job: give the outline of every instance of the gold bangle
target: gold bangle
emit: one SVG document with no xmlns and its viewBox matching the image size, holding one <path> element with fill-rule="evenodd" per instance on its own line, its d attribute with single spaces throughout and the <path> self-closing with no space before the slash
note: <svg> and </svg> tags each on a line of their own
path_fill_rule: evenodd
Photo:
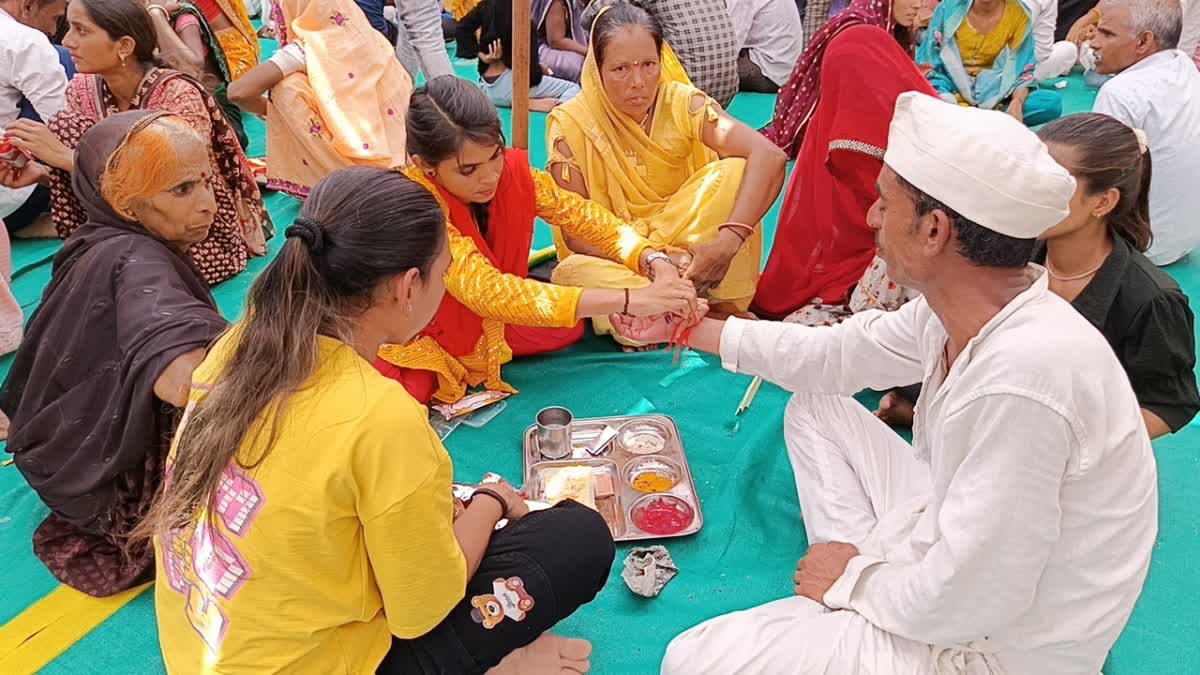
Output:
<svg viewBox="0 0 1200 675">
<path fill-rule="evenodd" d="M 740 223 L 729 222 L 721 225 L 718 227 L 718 231 L 728 229 L 741 239 L 744 244 L 753 234 L 755 230 L 753 227 Z M 745 233 L 741 232 L 744 228 Z"/>
</svg>

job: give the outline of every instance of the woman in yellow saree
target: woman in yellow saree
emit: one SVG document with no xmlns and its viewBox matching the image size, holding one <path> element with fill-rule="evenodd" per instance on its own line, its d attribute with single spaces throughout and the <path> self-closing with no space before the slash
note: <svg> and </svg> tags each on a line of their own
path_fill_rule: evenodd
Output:
<svg viewBox="0 0 1200 675">
<path fill-rule="evenodd" d="M 715 314 L 745 313 L 754 294 L 760 269 L 761 233 L 758 224 L 780 194 L 787 157 L 753 129 L 727 116 L 713 100 L 691 85 L 670 48 L 663 43 L 659 26 L 643 9 L 622 3 L 603 11 L 596 17 L 582 79 L 582 94 L 550 113 L 547 134 L 551 173 L 560 185 L 593 200 L 634 226 L 652 242 L 692 254 L 685 274 L 710 300 Z M 616 264 L 600 258 L 585 243 L 555 232 L 560 263 L 552 280 L 558 284 L 602 288 L 640 288 L 649 282 Z M 593 319 L 597 332 L 610 332 L 611 327 L 605 319 Z"/>
<path fill-rule="evenodd" d="M 407 164 L 404 121 L 412 88 L 412 78 L 396 58 L 393 45 L 371 25 L 360 8 L 351 0 L 272 0 L 280 51 L 228 87 L 229 99 L 247 111 L 267 116 L 267 187 L 303 198 L 315 183 L 333 171 L 353 164 L 390 168 Z"/>
<path fill-rule="evenodd" d="M 174 17 L 181 10 L 190 5 L 200 13 L 211 30 L 228 66 L 230 79 L 236 79 L 244 75 L 259 63 L 260 49 L 258 40 L 243 0 L 185 0 L 181 2 L 166 1 L 160 4 L 152 0 L 148 5 L 148 10 L 159 6 L 167 16 Z"/>
</svg>

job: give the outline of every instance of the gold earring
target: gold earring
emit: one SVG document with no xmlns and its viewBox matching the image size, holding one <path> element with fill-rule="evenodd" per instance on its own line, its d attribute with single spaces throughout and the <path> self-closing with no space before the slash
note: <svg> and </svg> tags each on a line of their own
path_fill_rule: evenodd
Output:
<svg viewBox="0 0 1200 675">
<path fill-rule="evenodd" d="M 426 177 L 432 178 L 436 175 L 434 171 L 427 171 L 424 173 L 428 176 Z"/>
<path fill-rule="evenodd" d="M 122 54 L 121 59 L 122 67 L 126 67 L 126 56 Z"/>
</svg>

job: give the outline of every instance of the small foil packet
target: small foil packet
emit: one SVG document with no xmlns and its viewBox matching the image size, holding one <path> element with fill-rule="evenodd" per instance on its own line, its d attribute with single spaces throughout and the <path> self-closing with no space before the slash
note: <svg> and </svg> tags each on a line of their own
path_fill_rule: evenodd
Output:
<svg viewBox="0 0 1200 675">
<path fill-rule="evenodd" d="M 8 137 L 0 137 L 0 161 L 18 169 L 23 168 L 32 157 L 27 153 L 13 145 Z"/>
<path fill-rule="evenodd" d="M 498 474 L 489 471 L 482 478 L 478 485 L 474 485 L 462 483 L 452 483 L 452 497 L 454 509 L 453 517 L 454 521 L 463 513 L 474 495 L 478 487 L 494 484 L 503 483 L 511 487 L 511 483 Z M 550 508 L 551 504 L 530 500 L 519 491 L 530 511 L 537 511 Z M 508 519 L 501 519 L 496 526 L 496 530 L 502 529 L 508 524 Z"/>
<path fill-rule="evenodd" d="M 678 569 L 666 548 L 662 544 L 649 547 L 634 547 L 624 561 L 623 579 L 632 592 L 638 595 L 649 598 L 657 597 L 665 586 L 678 574 Z"/>
<path fill-rule="evenodd" d="M 476 486 L 468 484 L 456 483 L 452 483 L 452 495 L 454 499 L 465 502 L 471 499 L 475 491 Z"/>
<path fill-rule="evenodd" d="M 436 411 L 447 421 L 470 414 L 475 411 L 503 400 L 509 397 L 511 393 L 492 390 L 486 390 L 465 396 L 457 402 L 450 404 L 438 404 L 431 407 Z"/>
<path fill-rule="evenodd" d="M 489 472 L 484 474 L 478 484 L 458 483 L 452 483 L 452 495 L 454 499 L 465 502 L 470 501 L 475 492 L 477 487 L 492 484 L 504 483 L 515 490 L 517 489 L 513 485 L 499 474 L 493 472 Z"/>
<path fill-rule="evenodd" d="M 483 485 L 495 483 L 504 483 L 515 489 L 513 485 L 499 474 L 494 472 L 486 472 L 481 479 L 479 485 Z"/>
</svg>

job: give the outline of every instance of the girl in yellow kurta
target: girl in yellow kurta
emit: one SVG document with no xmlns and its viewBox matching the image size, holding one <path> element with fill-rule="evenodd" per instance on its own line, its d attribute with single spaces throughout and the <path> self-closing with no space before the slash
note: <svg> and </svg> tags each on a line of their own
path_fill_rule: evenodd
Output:
<svg viewBox="0 0 1200 675">
<path fill-rule="evenodd" d="M 451 403 L 460 399 L 468 387 L 482 385 L 492 390 L 515 392 L 500 376 L 500 367 L 514 357 L 564 349 L 582 336 L 581 318 L 624 312 L 639 316 L 688 311 L 696 300 L 694 287 L 680 278 L 673 261 L 653 244 L 602 207 L 558 186 L 547 173 L 530 168 L 526 152 L 504 148 L 499 117 L 483 92 L 464 80 L 446 76 L 433 79 L 413 94 L 407 119 L 409 142 L 415 164 L 403 172 L 428 188 L 438 199 L 447 213 L 453 263 L 445 277 L 448 292 L 431 324 L 414 340 L 404 345 L 385 345 L 376 364 L 379 371 L 402 382 L 413 396 L 424 403 L 432 398 Z M 526 279 L 535 216 L 584 241 L 639 280 L 644 274 L 656 280 L 635 291 L 595 290 L 548 284 Z"/>
<path fill-rule="evenodd" d="M 691 259 L 684 275 L 709 296 L 717 313 L 745 312 L 754 294 L 760 267 L 761 235 L 757 224 L 775 201 L 782 184 L 786 160 L 784 153 L 751 128 L 728 117 L 711 99 L 691 85 L 668 46 L 664 45 L 658 25 L 643 9 L 628 5 L 619 5 L 602 11 L 594 22 L 590 49 L 582 79 L 582 95 L 551 112 L 547 133 L 551 173 L 560 185 L 607 207 L 655 244 L 688 253 Z M 608 288 L 638 288 L 648 282 L 596 255 L 596 251 L 567 232 L 555 231 L 560 263 L 552 279 L 557 283 Z M 597 332 L 608 332 L 607 321 L 595 320 Z"/>
</svg>

